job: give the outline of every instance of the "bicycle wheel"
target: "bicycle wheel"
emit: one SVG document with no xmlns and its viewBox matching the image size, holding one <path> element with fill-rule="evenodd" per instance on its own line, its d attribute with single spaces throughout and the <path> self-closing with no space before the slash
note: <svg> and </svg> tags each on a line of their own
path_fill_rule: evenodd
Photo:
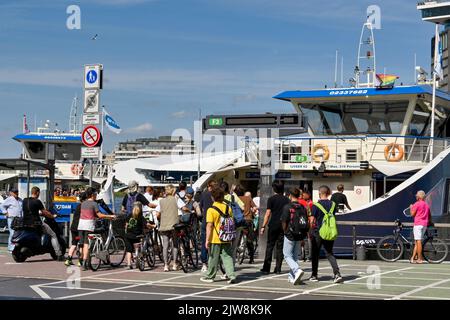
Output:
<svg viewBox="0 0 450 320">
<path fill-rule="evenodd" d="M 236 255 L 236 261 L 239 263 L 237 264 L 242 264 L 246 257 L 247 253 L 247 235 L 243 234 L 241 234 L 241 237 L 239 243 L 238 241 L 238 245 Z"/>
<path fill-rule="evenodd" d="M 186 247 L 184 243 L 184 239 L 179 239 L 178 243 L 178 247 L 177 260 L 185 274 L 186 273 L 188 272 L 188 265 L 190 251 L 186 250 Z"/>
<path fill-rule="evenodd" d="M 147 263 L 151 269 L 152 268 L 155 266 L 156 261 L 156 257 L 154 249 L 153 242 L 151 237 L 148 237 L 145 242 L 144 245 L 144 251 Z"/>
<path fill-rule="evenodd" d="M 140 248 L 139 247 L 138 252 L 136 258 L 136 269 L 137 267 L 140 271 L 144 271 L 145 270 L 146 258 L 144 251 L 141 245 Z"/>
<path fill-rule="evenodd" d="M 378 242 L 377 247 L 377 252 L 379 257 L 383 260 L 389 262 L 393 262 L 398 260 L 402 257 L 404 250 L 404 246 L 402 242 L 397 237 L 392 235 L 393 236 L 387 236 L 383 238 Z"/>
<path fill-rule="evenodd" d="M 99 257 L 99 254 L 102 249 L 101 241 L 97 239 L 98 240 L 91 241 L 89 248 L 89 252 L 87 264 L 92 271 L 97 271 L 101 265 L 102 261 Z"/>
<path fill-rule="evenodd" d="M 159 232 L 156 232 L 154 246 L 155 250 L 156 248 L 155 254 L 157 254 L 159 259 L 162 263 L 164 263 L 163 252 L 163 248 L 161 234 L 160 236 Z"/>
<path fill-rule="evenodd" d="M 193 268 L 196 269 L 198 268 L 199 260 L 199 252 L 197 242 L 195 236 L 194 237 L 190 237 L 189 241 L 190 245 L 190 248 L 192 264 Z"/>
<path fill-rule="evenodd" d="M 113 267 L 117 267 L 121 265 L 124 259 L 126 254 L 126 250 L 125 241 L 122 237 L 114 237 L 112 241 L 109 243 L 108 250 L 110 265 Z"/>
<path fill-rule="evenodd" d="M 430 239 L 426 239 L 423 243 L 423 256 L 426 261 L 430 263 L 440 263 L 444 261 L 447 257 L 448 253 L 448 247 L 445 242 L 439 239 L 433 238 L 428 238 Z"/>
</svg>

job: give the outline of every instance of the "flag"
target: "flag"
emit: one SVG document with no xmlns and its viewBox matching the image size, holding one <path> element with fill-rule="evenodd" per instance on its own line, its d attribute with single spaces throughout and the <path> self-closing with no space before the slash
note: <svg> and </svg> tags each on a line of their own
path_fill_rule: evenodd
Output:
<svg viewBox="0 0 450 320">
<path fill-rule="evenodd" d="M 441 81 L 444 77 L 442 62 L 442 43 L 440 40 L 440 36 L 438 31 L 436 35 L 436 40 L 435 44 L 437 47 L 437 57 L 435 57 L 435 66 L 434 70 L 437 76 Z"/>
<path fill-rule="evenodd" d="M 122 130 L 115 120 L 109 115 L 105 109 L 103 109 L 104 115 L 104 119 L 105 123 L 109 129 L 113 132 L 117 134 L 120 134 Z"/>
</svg>

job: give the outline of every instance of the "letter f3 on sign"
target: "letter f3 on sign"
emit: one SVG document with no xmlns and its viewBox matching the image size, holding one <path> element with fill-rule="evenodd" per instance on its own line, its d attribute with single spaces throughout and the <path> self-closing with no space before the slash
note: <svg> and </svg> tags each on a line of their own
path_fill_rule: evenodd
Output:
<svg viewBox="0 0 450 320">
<path fill-rule="evenodd" d="M 69 30 L 80 29 L 81 29 L 81 11 L 79 6 L 77 5 L 69 5 L 67 8 L 66 13 L 70 15 L 69 16 L 66 21 L 66 25 Z"/>
</svg>

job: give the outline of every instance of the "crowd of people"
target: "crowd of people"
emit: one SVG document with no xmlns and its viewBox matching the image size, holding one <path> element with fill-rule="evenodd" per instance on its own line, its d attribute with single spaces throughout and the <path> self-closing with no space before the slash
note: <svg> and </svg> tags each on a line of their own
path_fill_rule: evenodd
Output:
<svg viewBox="0 0 450 320">
<path fill-rule="evenodd" d="M 267 233 L 267 241 L 261 274 L 271 273 L 272 258 L 275 250 L 275 274 L 281 274 L 283 259 L 289 267 L 288 281 L 295 285 L 302 280 L 304 273 L 299 264 L 299 254 L 304 251 L 304 261 L 311 261 L 312 272 L 308 280 L 314 282 L 319 281 L 318 273 L 320 252 L 323 247 L 332 270 L 335 284 L 343 282 L 340 270 L 333 252 L 334 241 L 337 235 L 334 216 L 341 206 L 350 208 L 342 185 L 337 186 L 338 192 L 332 195 L 329 187 L 325 185 L 318 188 L 318 201 L 313 203 L 311 192 L 294 188 L 286 190 L 282 181 L 274 181 L 272 185 L 273 194 L 268 200 L 264 219 L 258 223 L 260 212 L 260 202 L 259 191 L 255 198 L 241 186 L 230 185 L 224 181 L 217 182 L 211 179 L 205 190 L 196 192 L 182 181 L 178 186 L 168 185 L 163 188 L 146 187 L 145 193 L 141 193 L 137 181 L 131 181 L 128 185 L 128 191 L 122 201 L 121 212 L 125 217 L 126 260 L 128 268 L 132 269 L 134 245 L 138 242 L 145 229 L 157 229 L 162 236 L 162 247 L 165 272 L 179 270 L 176 245 L 169 251 L 170 240 L 175 240 L 174 226 L 180 222 L 193 223 L 200 228 L 202 273 L 201 282 L 211 282 L 215 280 L 221 260 L 225 274 L 221 277 L 231 283 L 235 283 L 237 275 L 235 270 L 237 243 L 241 232 L 246 232 L 249 263 L 254 263 L 255 252 L 254 239 Z M 88 234 L 95 231 L 97 219 L 115 220 L 119 217 L 97 199 L 97 192 L 93 187 L 78 193 L 80 202 L 75 211 L 70 228 L 72 241 L 67 258 L 61 251 L 54 231 L 41 221 L 41 217 L 54 218 L 39 199 L 40 191 L 38 187 L 33 187 L 29 198 L 23 200 L 19 198 L 17 189 L 10 190 L 10 196 L 1 203 L 0 208 L 6 214 L 10 233 L 8 249 L 11 253 L 15 246 L 11 240 L 13 233 L 11 225 L 16 216 L 34 223 L 41 223 L 43 232 L 50 236 L 52 245 L 59 261 L 63 261 L 68 266 L 74 264 L 72 260 L 78 244 L 82 244 L 78 265 L 86 271 L 89 253 Z M 416 196 L 417 202 L 411 206 L 411 212 L 414 219 L 414 236 L 416 243 L 411 262 L 422 263 L 422 254 L 421 241 L 430 218 L 430 209 L 425 201 L 425 192 L 419 191 Z M 100 206 L 104 208 L 105 213 L 101 213 Z"/>
</svg>

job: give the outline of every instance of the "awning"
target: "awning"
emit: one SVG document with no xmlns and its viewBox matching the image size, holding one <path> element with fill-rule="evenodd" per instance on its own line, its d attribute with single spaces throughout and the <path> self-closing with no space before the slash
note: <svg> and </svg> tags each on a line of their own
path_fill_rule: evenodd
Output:
<svg viewBox="0 0 450 320">
<path fill-rule="evenodd" d="M 382 173 L 388 177 L 407 172 L 419 170 L 423 168 L 425 166 L 411 165 L 400 165 L 386 164 L 370 163 L 374 168 Z"/>
<path fill-rule="evenodd" d="M 17 174 L 0 174 L 0 181 L 2 181 L 17 177 L 19 175 Z"/>
</svg>

